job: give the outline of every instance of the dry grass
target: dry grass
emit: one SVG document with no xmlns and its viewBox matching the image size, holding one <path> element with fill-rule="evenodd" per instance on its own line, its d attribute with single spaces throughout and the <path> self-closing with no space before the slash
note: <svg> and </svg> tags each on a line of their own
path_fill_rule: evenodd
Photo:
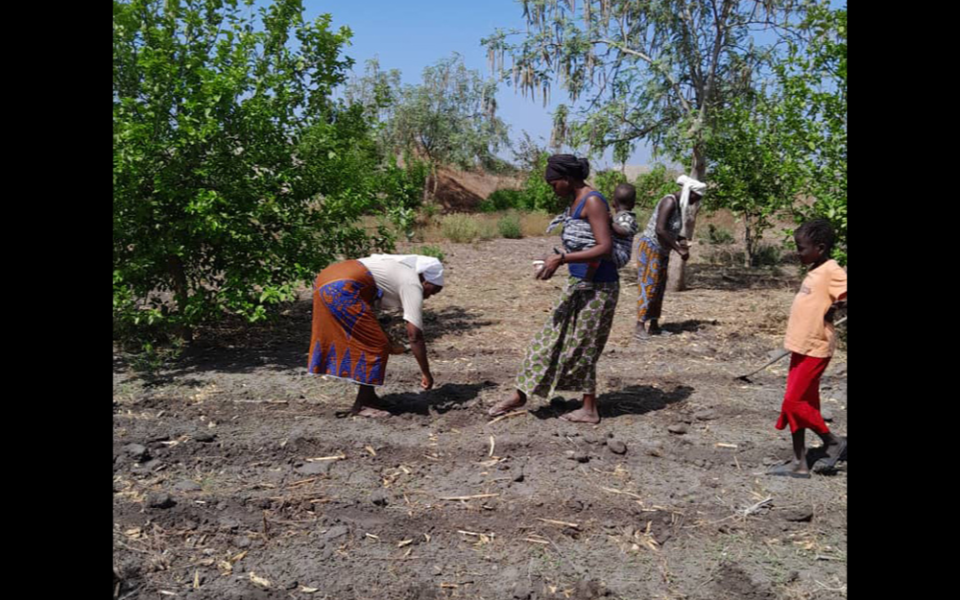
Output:
<svg viewBox="0 0 960 600">
<path fill-rule="evenodd" d="M 501 237 L 498 228 L 498 222 L 501 215 L 495 213 L 487 214 L 477 214 L 457 213 L 434 218 L 424 227 L 418 229 L 416 237 L 423 242 L 432 243 L 447 241 L 458 243 L 467 243 L 479 240 L 483 241 Z"/>
<path fill-rule="evenodd" d="M 537 212 L 521 213 L 520 216 L 521 231 L 525 237 L 535 237 L 544 236 L 546 228 L 553 217 L 547 212 Z"/>
<path fill-rule="evenodd" d="M 453 214 L 442 217 L 439 224 L 439 228 L 444 238 L 455 243 L 467 243 L 475 241 L 481 234 L 480 219 L 464 214 Z"/>
<path fill-rule="evenodd" d="M 440 214 L 435 207 L 420 213 L 417 220 L 413 242 L 418 243 L 456 242 L 465 243 L 502 238 L 498 224 L 505 216 L 516 216 L 519 220 L 523 237 L 544 237 L 546 228 L 554 215 L 539 211 L 528 212 L 515 210 L 487 213 L 458 213 Z M 742 227 L 728 211 L 704 212 L 698 218 L 696 238 L 703 243 L 704 251 L 701 259 L 711 264 L 730 266 L 742 266 L 745 261 L 742 240 Z M 705 238 L 707 229 L 710 223 L 734 234 L 736 240 L 733 244 L 721 245 L 707 244 Z M 376 233 L 378 225 L 382 225 L 395 234 L 398 241 L 404 239 L 403 234 L 384 218 L 377 216 L 364 216 L 361 221 L 362 226 L 371 235 Z M 780 251 L 780 260 L 773 260 L 774 263 L 783 263 L 791 254 L 780 249 L 782 223 L 764 234 L 765 245 Z M 641 230 L 645 227 L 651 213 L 649 208 L 637 207 L 634 212 Z M 558 229 L 553 235 L 559 235 Z"/>
<path fill-rule="evenodd" d="M 429 243 L 448 242 L 467 243 L 477 241 L 485 241 L 502 237 L 498 224 L 505 217 L 513 217 L 519 220 L 522 237 L 544 237 L 546 228 L 553 216 L 545 212 L 527 212 L 510 210 L 502 212 L 486 213 L 456 213 L 444 215 L 422 213 L 418 216 L 413 242 L 418 243 Z M 361 225 L 371 236 L 376 233 L 378 226 L 383 225 L 397 237 L 398 241 L 404 239 L 402 232 L 398 231 L 394 225 L 382 217 L 368 215 L 361 219 Z"/>
</svg>

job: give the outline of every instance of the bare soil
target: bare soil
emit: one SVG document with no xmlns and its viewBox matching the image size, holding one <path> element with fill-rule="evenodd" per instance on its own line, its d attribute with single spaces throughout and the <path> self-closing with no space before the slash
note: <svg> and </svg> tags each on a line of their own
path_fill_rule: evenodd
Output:
<svg viewBox="0 0 960 600">
<path fill-rule="evenodd" d="M 531 261 L 549 250 L 555 239 L 530 238 L 441 245 L 446 257 L 448 286 L 426 303 L 426 332 L 436 389 L 421 393 L 417 365 L 412 355 L 392 356 L 382 394 L 393 416 L 377 420 L 343 415 L 356 394 L 352 384 L 305 375 L 311 310 L 308 291 L 273 324 L 255 327 L 229 324 L 203 333 L 180 359 L 149 375 L 134 370 L 127 355 L 114 355 L 114 551 L 116 598 L 411 600 L 440 598 L 525 599 L 832 599 L 846 596 L 847 466 L 803 480 L 765 476 L 764 470 L 790 457 L 789 433 L 774 429 L 785 384 L 786 360 L 743 382 L 734 377 L 761 365 L 780 344 L 798 278 L 794 267 L 751 271 L 696 262 L 704 247 L 694 245 L 688 291 L 666 296 L 663 325 L 669 335 L 634 343 L 635 272 L 623 269 L 621 295 L 612 335 L 598 365 L 602 422 L 596 426 L 572 425 L 555 417 L 580 402 L 576 390 L 529 402 L 526 412 L 491 423 L 485 409 L 509 393 L 527 344 L 548 317 L 563 280 L 534 281 Z M 846 435 L 846 357 L 841 350 L 827 369 L 820 391 L 835 433 Z"/>
</svg>

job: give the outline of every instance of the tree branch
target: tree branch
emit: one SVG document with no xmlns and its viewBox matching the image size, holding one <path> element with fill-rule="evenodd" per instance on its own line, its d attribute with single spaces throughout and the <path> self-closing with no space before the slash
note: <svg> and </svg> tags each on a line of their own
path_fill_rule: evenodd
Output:
<svg viewBox="0 0 960 600">
<path fill-rule="evenodd" d="M 626 47 L 619 43 L 612 40 L 604 39 L 600 39 L 589 42 L 592 44 L 598 44 L 602 43 L 612 47 L 617 48 L 620 52 L 640 58 L 652 66 L 656 66 L 654 60 L 646 54 Z M 693 112 L 692 108 L 683 96 L 678 83 L 669 72 L 661 68 L 661 71 L 673 87 L 679 100 L 687 112 Z"/>
</svg>

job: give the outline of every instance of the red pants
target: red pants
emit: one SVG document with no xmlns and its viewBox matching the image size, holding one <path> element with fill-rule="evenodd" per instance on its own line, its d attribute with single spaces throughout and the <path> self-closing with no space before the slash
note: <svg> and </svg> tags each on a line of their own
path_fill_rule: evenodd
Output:
<svg viewBox="0 0 960 600">
<path fill-rule="evenodd" d="M 830 361 L 830 357 L 821 358 L 792 353 L 785 395 L 780 416 L 776 424 L 778 430 L 784 429 L 789 422 L 792 434 L 801 429 L 810 429 L 819 434 L 827 434 L 829 430 L 820 413 L 819 385 L 821 376 Z"/>
</svg>

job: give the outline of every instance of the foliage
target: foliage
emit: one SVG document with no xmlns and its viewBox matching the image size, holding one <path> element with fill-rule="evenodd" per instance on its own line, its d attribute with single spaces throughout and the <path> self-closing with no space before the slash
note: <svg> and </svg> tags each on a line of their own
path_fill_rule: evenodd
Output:
<svg viewBox="0 0 960 600">
<path fill-rule="evenodd" d="M 799 152 L 806 175 L 804 193 L 816 200 L 812 206 L 796 205 L 794 209 L 797 222 L 819 217 L 829 219 L 838 234 L 833 256 L 841 265 L 846 265 L 847 256 L 847 14 L 845 9 L 833 10 L 825 3 L 811 8 L 803 25 L 805 44 L 791 44 L 788 59 L 776 68 L 782 92 L 781 101 L 782 120 L 787 124 L 795 137 L 792 148 Z"/>
<path fill-rule="evenodd" d="M 434 257 L 443 262 L 445 258 L 445 255 L 441 249 L 437 246 L 422 246 L 417 250 L 417 254 Z"/>
<path fill-rule="evenodd" d="M 612 207 L 612 204 L 614 191 L 617 186 L 622 183 L 627 183 L 627 177 L 620 171 L 611 169 L 599 172 L 592 176 L 594 186 L 608 201 Z"/>
<path fill-rule="evenodd" d="M 520 218 L 515 214 L 507 214 L 500 218 L 498 222 L 498 229 L 502 237 L 509 239 L 519 239 L 523 237 Z"/>
<path fill-rule="evenodd" d="M 634 183 L 637 195 L 636 202 L 637 207 L 653 208 L 664 196 L 678 191 L 679 187 L 675 182 L 677 174 L 667 170 L 666 166 L 662 164 L 656 164 L 649 172 L 639 174 Z"/>
<path fill-rule="evenodd" d="M 523 193 L 519 190 L 507 189 L 497 189 L 478 205 L 478 209 L 482 212 L 487 213 L 512 209 L 520 209 L 524 207 Z"/>
<path fill-rule="evenodd" d="M 331 31 L 329 14 L 305 23 L 300 0 L 278 0 L 253 12 L 235 0 L 115 0 L 113 7 L 113 267 L 115 336 L 159 338 L 170 332 L 189 340 L 194 326 L 213 321 L 229 311 L 255 322 L 268 316 L 270 306 L 293 297 L 297 285 L 340 256 L 356 256 L 390 240 L 382 231 L 372 239 L 355 223 L 360 216 L 376 207 L 384 193 L 378 186 L 400 177 L 394 170 L 379 171 L 375 140 L 361 106 L 351 107 L 331 100 L 331 91 L 343 82 L 351 61 L 340 54 L 351 34 L 348 28 Z"/>
<path fill-rule="evenodd" d="M 482 167 L 495 171 L 504 169 L 503 161 L 496 157 L 496 152 L 508 143 L 507 126 L 496 115 L 496 83 L 483 80 L 477 72 L 466 68 L 461 57 L 455 53 L 451 58 L 441 60 L 424 70 L 421 84 L 403 88 L 386 125 L 387 137 L 395 150 L 405 149 L 422 157 L 434 165 L 454 165 L 466 169 Z"/>
</svg>

